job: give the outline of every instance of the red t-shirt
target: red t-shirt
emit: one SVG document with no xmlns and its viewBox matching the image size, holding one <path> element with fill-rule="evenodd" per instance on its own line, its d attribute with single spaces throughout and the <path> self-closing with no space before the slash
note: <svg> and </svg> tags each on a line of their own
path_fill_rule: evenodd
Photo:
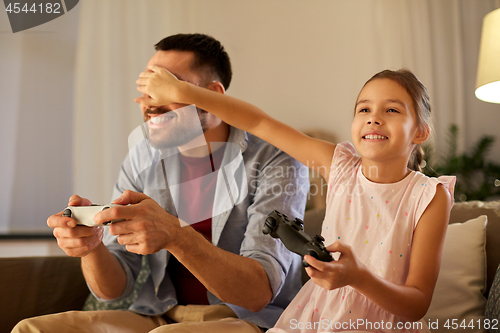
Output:
<svg viewBox="0 0 500 333">
<path fill-rule="evenodd" d="M 224 149 L 222 148 L 214 152 L 213 154 L 203 158 L 187 157 L 180 154 L 181 164 L 181 180 L 182 184 L 180 192 L 180 204 L 177 208 L 178 215 L 211 242 L 212 236 L 211 232 L 213 201 L 215 191 L 217 176 L 217 171 L 220 167 Z M 179 305 L 196 304 L 201 304 L 208 305 L 207 290 L 203 284 L 183 265 L 172 255 L 167 266 L 167 270 L 175 288 Z"/>
</svg>

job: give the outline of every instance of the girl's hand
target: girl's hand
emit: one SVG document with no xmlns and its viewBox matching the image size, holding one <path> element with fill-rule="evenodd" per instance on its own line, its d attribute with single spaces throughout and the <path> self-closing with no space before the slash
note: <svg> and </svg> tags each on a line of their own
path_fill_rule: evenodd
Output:
<svg viewBox="0 0 500 333">
<path fill-rule="evenodd" d="M 134 100 L 137 103 L 149 106 L 157 106 L 168 105 L 174 103 L 179 102 L 179 95 L 181 83 L 174 75 L 164 68 L 156 65 L 150 65 L 145 72 L 143 72 L 138 76 L 140 77 L 136 82 L 138 85 L 137 90 L 143 93 L 143 96 L 139 97 Z"/>
<path fill-rule="evenodd" d="M 365 266 L 357 260 L 350 246 L 341 243 L 338 241 L 326 247 L 326 249 L 331 252 L 340 252 L 341 254 L 337 261 L 326 262 L 320 261 L 311 256 L 307 255 L 304 258 L 310 266 L 305 268 L 307 273 L 316 284 L 328 290 L 332 290 L 338 288 L 348 285 L 353 285 L 360 277 Z"/>
</svg>

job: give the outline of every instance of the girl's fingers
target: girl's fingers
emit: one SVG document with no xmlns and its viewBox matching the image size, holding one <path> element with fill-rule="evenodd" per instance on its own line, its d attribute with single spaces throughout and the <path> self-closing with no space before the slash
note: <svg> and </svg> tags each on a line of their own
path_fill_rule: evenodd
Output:
<svg viewBox="0 0 500 333">
<path fill-rule="evenodd" d="M 155 73 L 167 73 L 172 76 L 176 78 L 177 77 L 166 69 L 166 68 L 155 65 L 150 65 L 149 67 L 148 65 L 148 70 L 150 70 L 150 72 L 146 72 L 150 75 L 152 75 Z"/>
<path fill-rule="evenodd" d="M 149 72 L 149 76 L 158 75 L 162 76 L 165 75 L 169 76 L 175 79 L 175 80 L 179 80 L 178 79 L 176 76 L 166 69 L 166 68 L 154 65 L 151 65 L 147 68 L 152 72 Z"/>
<path fill-rule="evenodd" d="M 156 65 L 150 65 L 146 68 L 153 72 L 158 72 L 162 70 L 164 70 L 164 68 Z"/>
<path fill-rule="evenodd" d="M 152 71 L 143 71 L 145 72 L 141 72 L 139 75 L 140 78 L 146 78 L 150 77 L 153 73 Z"/>
<path fill-rule="evenodd" d="M 351 253 L 352 251 L 351 247 L 340 242 L 341 241 L 337 241 L 332 244 L 328 245 L 326 248 L 327 251 L 332 252 L 339 252 L 342 254 Z"/>
<path fill-rule="evenodd" d="M 146 86 L 140 85 L 136 87 L 138 88 L 137 89 L 138 91 L 147 95 L 147 91 L 146 93 L 147 89 Z"/>
<path fill-rule="evenodd" d="M 325 262 L 319 260 L 309 255 L 305 255 L 304 258 L 305 260 L 310 266 L 311 267 L 319 271 L 324 271 L 325 266 Z"/>
<path fill-rule="evenodd" d="M 144 105 L 149 106 L 153 105 L 153 101 L 150 97 L 146 96 L 142 96 L 134 99 L 134 102 L 139 104 L 143 104 Z"/>
</svg>

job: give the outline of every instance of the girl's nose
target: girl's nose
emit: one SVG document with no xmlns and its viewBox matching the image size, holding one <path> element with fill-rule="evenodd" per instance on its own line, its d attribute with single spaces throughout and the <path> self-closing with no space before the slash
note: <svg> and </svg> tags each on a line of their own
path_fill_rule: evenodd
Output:
<svg viewBox="0 0 500 333">
<path fill-rule="evenodd" d="M 372 110 L 374 111 L 370 113 L 367 119 L 367 124 L 370 125 L 374 124 L 375 125 L 381 125 L 382 123 L 382 113 L 377 110 Z"/>
</svg>

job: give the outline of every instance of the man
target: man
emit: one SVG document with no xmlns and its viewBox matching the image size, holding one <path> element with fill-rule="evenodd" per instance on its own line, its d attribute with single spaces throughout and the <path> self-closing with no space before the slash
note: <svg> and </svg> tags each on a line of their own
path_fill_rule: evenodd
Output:
<svg viewBox="0 0 500 333">
<path fill-rule="evenodd" d="M 103 228 L 78 226 L 73 219 L 57 214 L 47 219 L 60 246 L 68 255 L 81 257 L 84 276 L 93 294 L 102 302 L 116 302 L 130 295 L 142 266 L 142 255 L 147 255 L 148 277 L 128 311 L 71 312 L 29 319 L 19 323 L 13 332 L 38 331 L 78 332 L 83 331 L 102 332 L 259 332 L 272 326 L 300 287 L 300 258 L 284 248 L 281 242 L 261 233 L 266 215 L 276 209 L 292 217 L 302 217 L 309 184 L 305 167 L 274 147 L 255 137 L 231 127 L 212 115 L 196 108 L 183 105 L 169 105 L 153 108 L 140 105 L 147 125 L 144 134 L 147 139 L 131 149 L 122 167 L 113 195 L 118 206 L 99 213 L 94 219 L 98 223 L 119 219 L 126 221 L 111 224 L 103 239 Z M 199 34 L 181 34 L 168 37 L 156 44 L 156 52 L 148 63 L 164 67 L 182 80 L 222 93 L 228 88 L 232 76 L 229 58 L 220 43 L 211 37 Z M 72 195 L 69 205 L 90 205 L 89 200 Z M 145 144 L 152 146 L 137 152 L 136 148 Z M 145 161 L 152 166 L 147 168 L 139 167 Z M 193 109 L 198 126 L 192 122 Z M 239 154 L 234 154 L 234 147 L 238 147 Z"/>
</svg>

